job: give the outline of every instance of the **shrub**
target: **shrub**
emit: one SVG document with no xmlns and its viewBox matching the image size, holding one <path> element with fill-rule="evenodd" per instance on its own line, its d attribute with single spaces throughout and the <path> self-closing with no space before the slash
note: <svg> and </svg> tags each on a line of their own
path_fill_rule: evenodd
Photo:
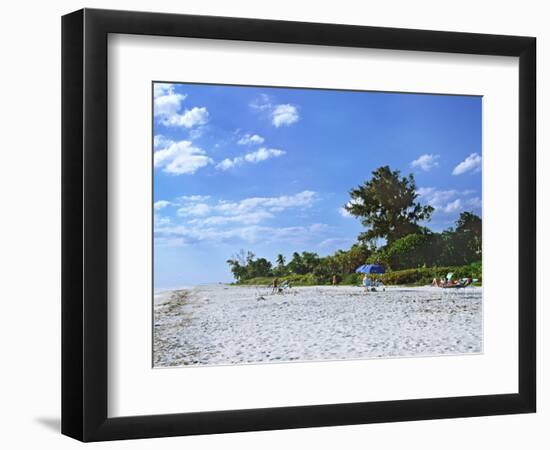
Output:
<svg viewBox="0 0 550 450">
<path fill-rule="evenodd" d="M 361 283 L 362 274 L 354 273 L 353 274 L 349 274 L 343 275 L 342 279 L 341 284 L 348 285 L 357 285 Z"/>
<path fill-rule="evenodd" d="M 482 280 L 482 265 L 480 261 L 469 265 L 463 266 L 432 267 L 428 268 L 420 268 L 410 269 L 388 272 L 380 277 L 383 283 L 387 285 L 426 285 L 431 283 L 434 278 L 440 278 L 444 277 L 452 271 L 454 279 L 464 278 L 468 277 L 478 279 L 480 283 Z"/>
</svg>

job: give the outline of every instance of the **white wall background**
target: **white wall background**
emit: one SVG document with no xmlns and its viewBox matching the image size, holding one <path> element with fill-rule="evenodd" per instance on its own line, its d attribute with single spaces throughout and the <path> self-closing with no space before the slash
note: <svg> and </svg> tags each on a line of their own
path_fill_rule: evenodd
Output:
<svg viewBox="0 0 550 450">
<path fill-rule="evenodd" d="M 434 1 L 355 2 L 351 0 L 303 2 L 288 0 L 265 2 L 247 0 L 183 2 L 133 0 L 44 2 L 21 0 L 4 3 L 0 20 L 2 69 L 0 73 L 2 92 L 0 104 L 2 139 L 0 179 L 0 192 L 3 215 L 0 225 L 0 338 L 2 369 L 0 373 L 0 444 L 5 448 L 74 448 L 81 444 L 59 434 L 60 396 L 60 15 L 84 7 L 149 10 L 171 12 L 327 22 L 536 36 L 538 40 L 538 68 L 539 230 L 550 227 L 550 217 L 542 202 L 549 194 L 550 182 L 543 178 L 544 169 L 550 170 L 550 157 L 542 151 L 550 133 L 545 126 L 544 105 L 549 103 L 550 33 L 548 26 L 549 10 L 543 1 L 463 1 L 453 3 Z M 120 448 L 178 448 L 182 446 L 201 448 L 353 448 L 463 449 L 468 448 L 547 448 L 550 441 L 547 429 L 550 418 L 550 394 L 544 382 L 550 371 L 546 343 L 550 336 L 544 325 L 550 318 L 550 310 L 543 300 L 549 289 L 539 282 L 539 412 L 535 415 L 526 415 L 310 429 L 135 441 L 95 444 L 95 448 L 115 447 Z M 548 253 L 550 238 L 539 233 L 539 279 L 543 279 L 549 267 Z"/>
</svg>

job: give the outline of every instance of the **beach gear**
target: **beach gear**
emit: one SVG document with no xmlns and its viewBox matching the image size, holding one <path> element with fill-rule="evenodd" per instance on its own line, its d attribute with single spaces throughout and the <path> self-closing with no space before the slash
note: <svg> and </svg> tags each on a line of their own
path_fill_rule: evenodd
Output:
<svg viewBox="0 0 550 450">
<path fill-rule="evenodd" d="M 440 286 L 445 289 L 460 288 L 464 288 L 470 285 L 471 285 L 474 280 L 469 278 L 462 278 L 456 283 L 450 283 Z"/>
</svg>

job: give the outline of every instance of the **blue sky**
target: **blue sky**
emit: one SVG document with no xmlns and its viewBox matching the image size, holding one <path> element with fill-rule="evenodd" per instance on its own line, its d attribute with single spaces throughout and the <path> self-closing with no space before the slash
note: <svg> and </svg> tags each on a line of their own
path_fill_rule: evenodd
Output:
<svg viewBox="0 0 550 450">
<path fill-rule="evenodd" d="M 383 165 L 415 175 L 420 201 L 436 207 L 429 228 L 438 231 L 452 226 L 461 211 L 472 211 L 481 215 L 481 97 L 211 85 L 154 83 L 154 142 L 155 288 L 170 288 L 202 283 L 232 281 L 226 260 L 242 248 L 272 260 L 279 252 L 288 257 L 294 251 L 313 251 L 323 255 L 351 246 L 362 228 L 358 219 L 349 216 L 341 209 L 349 199 L 348 191 L 369 178 L 373 170 Z"/>
</svg>

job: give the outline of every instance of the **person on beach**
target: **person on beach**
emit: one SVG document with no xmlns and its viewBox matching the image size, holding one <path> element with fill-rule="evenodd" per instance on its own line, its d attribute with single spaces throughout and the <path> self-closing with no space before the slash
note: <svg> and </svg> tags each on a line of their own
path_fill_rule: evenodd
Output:
<svg viewBox="0 0 550 450">
<path fill-rule="evenodd" d="M 434 278 L 431 284 L 431 286 L 438 287 L 443 287 L 449 284 L 452 284 L 452 282 L 449 282 L 444 278 L 443 277 L 439 279 L 438 278 Z"/>
<path fill-rule="evenodd" d="M 366 273 L 363 277 L 362 282 L 362 283 L 365 288 L 365 292 L 367 292 L 368 294 L 369 288 L 369 287 L 371 284 L 369 279 Z"/>
<path fill-rule="evenodd" d="M 334 275 L 332 277 L 332 284 L 333 286 L 337 285 L 337 277 L 338 276 Z"/>
<path fill-rule="evenodd" d="M 276 278 L 273 280 L 272 287 L 272 291 L 271 293 L 273 294 L 279 291 L 278 280 L 278 278 Z"/>
</svg>

